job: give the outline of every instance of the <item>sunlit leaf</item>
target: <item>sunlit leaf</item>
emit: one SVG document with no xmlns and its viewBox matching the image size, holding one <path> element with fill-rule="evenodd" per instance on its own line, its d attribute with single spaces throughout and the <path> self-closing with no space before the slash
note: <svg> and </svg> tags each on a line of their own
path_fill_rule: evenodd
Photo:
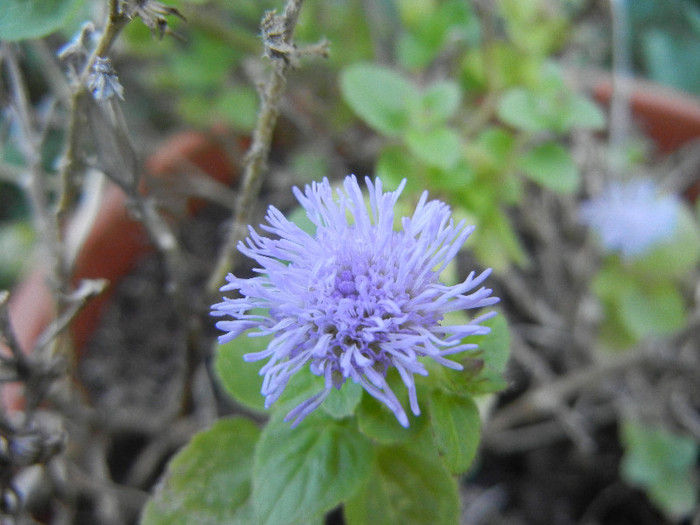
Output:
<svg viewBox="0 0 700 525">
<path fill-rule="evenodd" d="M 402 427 L 397 420 L 395 415 L 382 403 L 366 393 L 357 409 L 358 426 L 362 433 L 374 440 L 381 443 L 400 443 L 412 439 L 421 432 L 426 423 L 426 418 L 422 416 L 416 417 L 409 411 L 408 415 L 410 424 L 408 428 Z M 406 396 L 401 396 L 399 390 L 399 399 Z"/>
<path fill-rule="evenodd" d="M 456 164 L 461 155 L 461 140 L 457 132 L 448 128 L 437 128 L 439 129 L 427 130 L 410 129 L 406 132 L 406 142 L 411 152 L 427 164 L 445 169 L 448 169 Z"/>
<path fill-rule="evenodd" d="M 218 421 L 210 428 L 196 435 L 169 463 L 164 478 L 158 486 L 154 495 L 145 506 L 140 525 L 219 525 L 223 523 L 230 525 L 250 525 L 252 514 L 252 506 L 250 502 L 251 486 L 251 475 L 254 449 L 260 433 L 256 425 L 247 419 L 237 417 Z"/>
<path fill-rule="evenodd" d="M 448 81 L 441 81 L 430 85 L 422 95 L 420 99 L 420 123 L 429 126 L 442 125 L 454 116 L 459 107 L 461 100 L 461 91 L 459 86 L 456 82 Z"/>
<path fill-rule="evenodd" d="M 353 415 L 362 397 L 364 391 L 361 385 L 348 381 L 338 389 L 333 389 L 320 407 L 328 414 L 337 419 L 341 419 Z"/>
<path fill-rule="evenodd" d="M 602 130 L 606 124 L 606 119 L 604 114 L 600 107 L 586 97 L 578 94 L 572 93 L 565 105 L 562 126 L 566 130 L 574 128 L 590 129 L 595 130 Z"/>
<path fill-rule="evenodd" d="M 563 146 L 552 142 L 548 142 L 533 148 L 518 159 L 518 165 L 530 179 L 551 190 L 563 194 L 569 194 L 576 191 L 580 182 L 579 171 L 570 154 Z"/>
<path fill-rule="evenodd" d="M 348 67 L 341 73 L 340 80 L 341 91 L 344 99 L 358 116 L 379 132 L 389 135 L 397 135 L 404 131 L 409 121 L 409 107 L 414 103 L 418 96 L 417 90 L 412 83 L 396 72 L 388 68 L 376 65 L 359 63 Z"/>
<path fill-rule="evenodd" d="M 538 132 L 550 129 L 552 123 L 550 106 L 547 100 L 521 87 L 516 87 L 506 92 L 501 99 L 497 109 L 498 117 L 505 123 L 517 129 L 530 132 Z"/>
<path fill-rule="evenodd" d="M 623 289 L 618 301 L 621 319 L 627 328 L 635 335 L 640 338 L 650 335 L 659 335 L 669 333 L 682 327 L 685 321 L 685 307 L 682 295 L 673 283 L 666 283 L 638 285 L 635 281 Z"/>
<path fill-rule="evenodd" d="M 464 473 L 470 466 L 476 454 L 480 439 L 481 422 L 478 408 L 470 397 L 447 393 L 440 390 L 436 390 L 430 393 L 431 417 L 431 426 L 438 449 L 446 466 L 451 473 L 456 474 Z"/>
<path fill-rule="evenodd" d="M 370 441 L 357 431 L 352 420 L 337 421 L 317 413 L 311 415 L 295 428 L 278 418 L 273 418 L 264 430 L 255 453 L 252 499 L 259 525 L 305 525 L 316 520 L 341 502 L 353 496 L 370 473 L 374 453 Z"/>
<path fill-rule="evenodd" d="M 390 446 L 377 447 L 376 460 L 373 473 L 357 493 L 344 507 L 344 512 L 348 525 L 393 525 L 400 524 L 423 525 L 457 525 L 459 521 L 459 502 L 456 482 L 446 469 L 428 441 L 422 440 L 414 445 Z"/>
<path fill-rule="evenodd" d="M 264 412 L 264 398 L 261 392 L 263 378 L 258 374 L 265 361 L 247 362 L 242 358 L 245 354 L 257 352 L 264 350 L 272 336 L 258 337 L 248 337 L 247 331 L 228 343 L 217 347 L 214 362 L 214 369 L 221 384 L 232 397 L 239 403 L 249 409 L 260 412 Z"/>
</svg>

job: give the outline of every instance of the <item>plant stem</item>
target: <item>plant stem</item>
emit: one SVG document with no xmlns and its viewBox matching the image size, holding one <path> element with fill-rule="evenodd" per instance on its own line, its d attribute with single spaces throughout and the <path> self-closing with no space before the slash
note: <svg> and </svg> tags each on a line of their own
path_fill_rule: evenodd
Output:
<svg viewBox="0 0 700 525">
<path fill-rule="evenodd" d="M 80 131 L 85 125 L 84 118 L 85 99 L 89 94 L 87 86 L 87 79 L 97 59 L 106 56 L 118 36 L 129 20 L 118 8 L 118 0 L 110 0 L 110 12 L 103 33 L 92 54 L 85 64 L 71 98 L 70 103 L 66 145 L 60 164 L 59 178 L 61 186 L 60 196 L 56 213 L 60 221 L 72 207 L 79 192 L 75 174 L 82 168 L 82 163 L 78 156 L 80 140 Z"/>
<path fill-rule="evenodd" d="M 17 114 L 16 120 L 21 132 L 20 144 L 29 175 L 26 185 L 27 192 L 31 203 L 37 225 L 37 229 L 43 245 L 48 249 L 50 260 L 51 276 L 54 286 L 61 290 L 67 282 L 67 270 L 64 264 L 60 240 L 59 228 L 56 220 L 49 210 L 48 193 L 44 183 L 43 171 L 41 163 L 41 134 L 35 129 L 33 114 L 31 110 L 26 87 L 16 59 L 15 53 L 9 44 L 3 44 L 3 54 L 7 68 L 11 91 Z"/>
<path fill-rule="evenodd" d="M 239 194 L 233 225 L 220 253 L 216 267 L 209 280 L 207 290 L 209 294 L 214 294 L 221 284 L 225 276 L 235 265 L 237 254 L 236 246 L 246 237 L 248 222 L 260 191 L 264 177 L 274 129 L 278 118 L 280 101 L 286 86 L 287 74 L 296 58 L 292 53 L 286 54 L 280 52 L 280 43 L 272 39 L 279 35 L 269 31 L 266 36 L 264 27 L 267 22 L 282 28 L 282 44 L 293 50 L 293 34 L 303 0 L 289 0 L 286 5 L 284 14 L 281 18 L 273 13 L 267 13 L 263 19 L 263 42 L 267 56 L 273 60 L 272 73 L 261 94 L 261 107 L 250 148 L 246 156 L 244 175 Z"/>
</svg>

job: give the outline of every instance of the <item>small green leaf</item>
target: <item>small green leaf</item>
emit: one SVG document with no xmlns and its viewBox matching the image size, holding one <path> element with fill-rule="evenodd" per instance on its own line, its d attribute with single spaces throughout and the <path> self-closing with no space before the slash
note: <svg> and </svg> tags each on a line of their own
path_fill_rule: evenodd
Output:
<svg viewBox="0 0 700 525">
<path fill-rule="evenodd" d="M 509 90 L 504 94 L 499 103 L 497 110 L 498 117 L 505 123 L 517 129 L 530 132 L 537 132 L 549 130 L 552 124 L 551 111 L 550 103 L 545 98 L 536 96 L 535 94 L 522 87 L 517 87 Z"/>
<path fill-rule="evenodd" d="M 459 521 L 459 501 L 456 482 L 447 471 L 438 457 L 424 439 L 412 446 L 410 445 L 378 447 L 374 471 L 372 475 L 356 494 L 345 505 L 344 512 L 348 525 L 393 525 L 400 524 L 423 525 L 457 525 Z"/>
<path fill-rule="evenodd" d="M 330 393 L 321 406 L 322 409 L 332 417 L 336 419 L 340 419 L 351 416 L 354 414 L 356 408 L 360 402 L 364 391 L 361 385 L 348 381 L 338 389 L 332 389 Z"/>
<path fill-rule="evenodd" d="M 630 285 L 624 288 L 618 300 L 621 320 L 629 331 L 640 339 L 646 336 L 667 334 L 681 328 L 684 324 L 686 315 L 684 301 L 681 293 L 674 284 L 664 282 L 659 284 L 630 282 Z"/>
<path fill-rule="evenodd" d="M 510 333 L 507 320 L 503 313 L 499 311 L 499 314 L 483 322 L 482 325 L 490 327 L 491 331 L 488 335 L 470 337 L 470 341 L 479 345 L 479 356 L 484 362 L 485 366 L 492 369 L 499 374 L 504 372 L 510 356 Z"/>
<path fill-rule="evenodd" d="M 478 408 L 470 397 L 446 393 L 440 390 L 430 392 L 431 426 L 438 449 L 447 468 L 453 474 L 460 474 L 466 472 L 472 463 L 476 454 L 480 439 L 481 422 Z"/>
<path fill-rule="evenodd" d="M 309 416 L 296 428 L 278 418 L 273 418 L 264 429 L 258 446 L 255 451 L 252 500 L 259 525 L 306 525 L 310 519 L 314 520 L 353 495 L 370 474 L 374 452 L 370 441 L 357 431 L 352 420 L 337 421 L 316 413 Z"/>
<path fill-rule="evenodd" d="M 341 73 L 340 80 L 341 92 L 345 100 L 355 113 L 377 131 L 390 136 L 398 135 L 404 131 L 409 121 L 409 108 L 414 105 L 419 96 L 417 90 L 412 83 L 399 74 L 387 68 L 372 64 L 359 63 L 348 67 Z"/>
<path fill-rule="evenodd" d="M 551 190 L 561 194 L 570 194 L 576 191 L 580 182 L 579 172 L 569 152 L 559 144 L 552 142 L 547 142 L 532 149 L 518 160 L 518 165 L 530 179 Z"/>
<path fill-rule="evenodd" d="M 457 395 L 479 396 L 497 392 L 508 386 L 503 376 L 510 353 L 510 336 L 507 322 L 503 314 L 500 314 L 485 321 L 481 324 L 492 328 L 489 334 L 481 336 L 468 336 L 464 342 L 479 344 L 479 349 L 466 354 L 464 358 L 459 361 L 463 366 L 463 370 L 451 370 L 439 365 L 429 367 L 430 375 L 436 377 L 435 386 L 447 392 Z"/>
<path fill-rule="evenodd" d="M 218 421 L 210 428 L 198 434 L 170 461 L 163 480 L 145 507 L 141 519 L 141 525 L 216 525 L 224 523 L 231 525 L 249 525 L 252 508 L 250 501 L 253 454 L 260 432 L 254 423 L 244 418 L 237 417 Z"/>
<path fill-rule="evenodd" d="M 448 128 L 440 128 L 431 130 L 408 129 L 405 136 L 406 143 L 413 154 L 426 163 L 444 169 L 448 169 L 454 166 L 461 157 L 461 140 L 459 134 L 453 130 Z"/>
<path fill-rule="evenodd" d="M 568 98 L 562 111 L 563 120 L 561 127 L 565 130 L 576 128 L 581 129 L 601 130 L 605 128 L 606 122 L 605 115 L 598 105 L 581 94 L 571 93 Z"/>
<path fill-rule="evenodd" d="M 357 411 L 358 427 L 363 434 L 376 441 L 387 444 L 404 442 L 414 438 L 419 434 L 426 424 L 426 418 L 422 416 L 418 417 L 409 412 L 408 414 L 410 426 L 406 429 L 400 425 L 395 416 L 385 405 L 368 394 L 364 394 Z M 403 396 L 394 390 L 401 401 Z"/>
<path fill-rule="evenodd" d="M 505 214 L 497 208 L 486 215 L 482 216 L 481 222 L 475 234 L 474 250 L 480 261 L 486 266 L 493 268 L 494 272 L 505 271 L 511 263 L 524 267 L 529 263 L 529 259 L 521 244 L 518 236 L 514 231 Z"/>
<path fill-rule="evenodd" d="M 620 467 L 623 478 L 631 484 L 643 488 L 655 504 L 675 521 L 690 514 L 698 503 L 698 481 L 694 474 L 699 448 L 698 442 L 689 437 L 673 433 L 661 427 L 646 424 L 626 418 L 621 425 L 621 440 L 625 448 L 625 453 Z"/>
<path fill-rule="evenodd" d="M 31 255 L 35 234 L 34 229 L 29 222 L 23 221 L 18 221 L 14 222 L 0 222 L 0 288 L 11 287 L 25 268 L 26 262 Z"/>
<path fill-rule="evenodd" d="M 700 258 L 700 229 L 691 212 L 684 206 L 679 206 L 677 224 L 672 235 L 662 241 L 648 252 L 641 255 L 630 262 L 631 269 L 643 279 L 676 278 L 681 278 L 694 269 Z"/>
<path fill-rule="evenodd" d="M 401 34 L 398 41 L 397 52 L 399 62 L 408 69 L 417 70 L 424 69 L 435 58 L 448 42 L 454 43 L 458 39 L 470 39 L 475 40 L 478 33 L 478 25 L 471 12 L 469 4 L 458 0 L 448 0 L 437 3 L 421 1 L 415 2 L 402 1 L 397 2 L 406 31 Z"/>
<path fill-rule="evenodd" d="M 389 145 L 382 150 L 376 163 L 375 173 L 388 187 L 396 187 L 406 177 L 408 187 L 406 193 L 420 193 L 420 188 L 415 175 L 417 170 L 416 165 L 418 162 L 413 155 L 409 153 L 404 145 Z"/>
<path fill-rule="evenodd" d="M 514 151 L 515 139 L 512 133 L 504 129 L 500 128 L 489 127 L 479 134 L 474 141 L 465 145 L 467 157 L 474 170 L 480 172 L 495 176 L 498 176 L 508 171 Z"/>
<path fill-rule="evenodd" d="M 258 374 L 265 361 L 247 362 L 242 358 L 245 354 L 257 352 L 264 350 L 271 339 L 271 336 L 259 337 L 248 337 L 249 332 L 245 332 L 232 341 L 217 347 L 214 362 L 214 369 L 221 384 L 234 400 L 247 408 L 257 412 L 265 413 L 264 398 L 261 393 L 263 378 Z"/>
<path fill-rule="evenodd" d="M 459 86 L 456 82 L 450 81 L 442 81 L 430 85 L 422 95 L 420 99 L 420 112 L 417 123 L 424 126 L 431 127 L 443 125 L 456 113 L 460 106 L 462 94 Z"/>
<path fill-rule="evenodd" d="M 62 28 L 82 4 L 84 0 L 3 0 L 2 8 L 0 8 L 0 40 L 16 41 L 26 39 L 41 38 Z"/>
</svg>

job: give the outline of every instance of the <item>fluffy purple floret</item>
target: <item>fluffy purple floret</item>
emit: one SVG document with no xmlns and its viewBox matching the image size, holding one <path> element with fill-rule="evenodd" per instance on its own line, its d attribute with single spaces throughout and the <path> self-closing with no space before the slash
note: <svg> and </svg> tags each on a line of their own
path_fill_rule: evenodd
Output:
<svg viewBox="0 0 700 525">
<path fill-rule="evenodd" d="M 349 378 L 391 409 L 402 426 L 409 426 L 407 414 L 386 380 L 388 370 L 395 367 L 407 388 L 412 413 L 420 414 L 413 375 L 428 375 L 420 357 L 428 357 L 454 370 L 463 367 L 446 357 L 476 347 L 462 341 L 465 336 L 487 334 L 490 329 L 479 324 L 495 313 L 484 314 L 462 325 L 441 325 L 445 313 L 489 306 L 499 301 L 489 289 L 480 286 L 491 271 L 470 274 L 465 281 L 452 287 L 439 282 L 439 274 L 455 256 L 474 228 L 452 223 L 449 206 L 437 200 L 428 201 L 426 192 L 422 195 L 412 216 L 401 218 L 401 230 L 394 231 L 394 208 L 405 181 L 396 192 L 383 192 L 381 181 L 365 179 L 369 194 L 368 205 L 355 177 L 349 175 L 335 195 L 327 179 L 293 192 L 316 228 L 315 236 L 305 232 L 274 207 L 268 208 L 267 225 L 260 226 L 273 237 L 260 236 L 252 227 L 248 239 L 237 248 L 258 263 L 257 276 L 243 280 L 229 273 L 223 292 L 238 292 L 239 298 L 227 298 L 212 307 L 212 315 L 233 318 L 217 322 L 217 327 L 227 333 L 218 339 L 224 344 L 247 330 L 256 329 L 249 334 L 274 336 L 265 351 L 244 355 L 246 361 L 267 360 L 260 372 L 264 377 L 262 391 L 268 408 L 280 397 L 291 377 L 304 368 L 325 379 L 325 388 L 292 410 L 286 418 L 297 423 L 320 405 L 334 387 L 339 389 Z"/>
<path fill-rule="evenodd" d="M 604 249 L 611 252 L 619 252 L 626 260 L 642 255 L 662 241 L 673 235 L 678 220 L 680 203 L 674 195 L 662 195 L 654 181 L 641 179 L 623 182 L 612 181 L 599 196 L 583 203 L 581 209 L 581 216 L 584 222 L 596 232 Z"/>
</svg>

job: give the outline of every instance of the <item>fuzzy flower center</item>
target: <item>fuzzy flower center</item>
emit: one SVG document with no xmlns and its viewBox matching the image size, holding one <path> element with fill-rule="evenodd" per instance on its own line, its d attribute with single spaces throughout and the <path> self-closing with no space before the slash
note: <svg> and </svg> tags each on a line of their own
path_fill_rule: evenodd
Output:
<svg viewBox="0 0 700 525">
<path fill-rule="evenodd" d="M 417 312 L 412 314 L 405 312 L 403 306 L 411 296 L 402 284 L 395 281 L 392 262 L 383 256 L 377 256 L 362 248 L 349 249 L 348 244 L 340 240 L 341 245 L 335 255 L 330 257 L 325 267 L 312 277 L 308 289 L 314 292 L 308 295 L 304 310 L 309 316 L 305 321 L 315 328 L 307 341 L 301 345 L 296 352 L 305 352 L 312 348 L 320 348 L 311 363 L 311 372 L 317 375 L 324 375 L 329 366 L 332 373 L 334 386 L 338 388 L 349 378 L 357 379 L 358 372 L 369 368 L 384 376 L 389 368 L 392 356 L 387 353 L 385 347 L 390 341 L 391 334 L 411 332 L 411 324 L 420 323 L 432 326 L 439 321 L 434 318 L 426 319 Z"/>
</svg>

